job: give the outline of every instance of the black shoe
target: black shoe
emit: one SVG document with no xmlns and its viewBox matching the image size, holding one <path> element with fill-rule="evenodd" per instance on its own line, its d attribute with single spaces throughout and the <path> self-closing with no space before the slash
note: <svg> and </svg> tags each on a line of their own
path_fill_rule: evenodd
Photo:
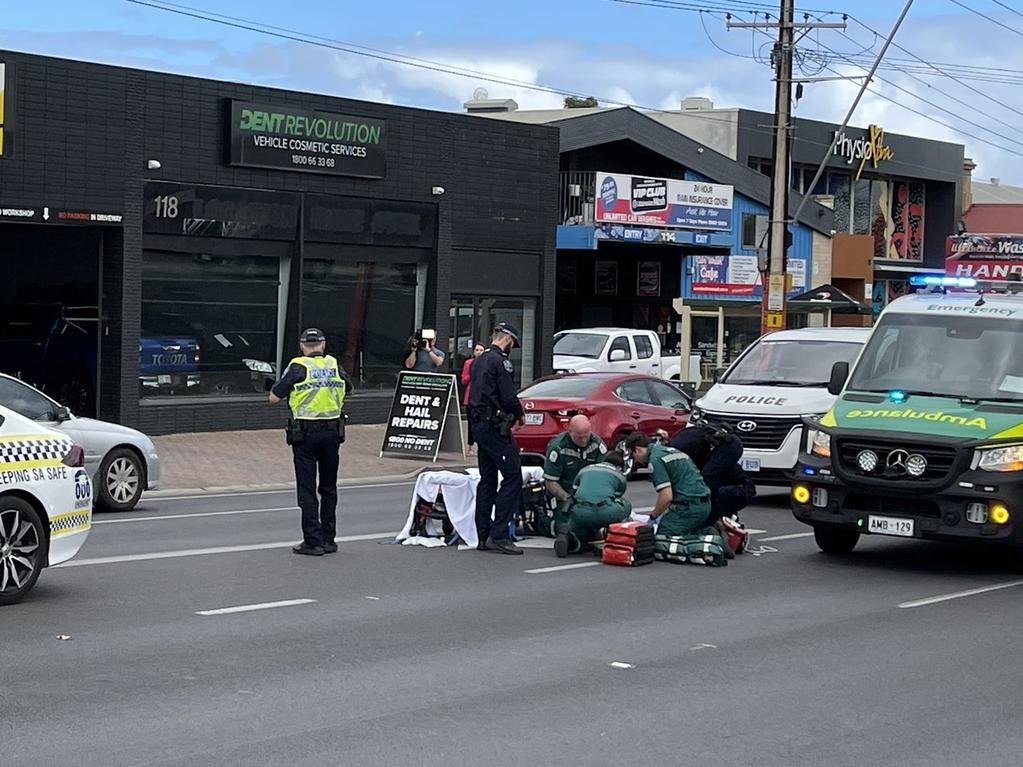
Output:
<svg viewBox="0 0 1023 767">
<path fill-rule="evenodd" d="M 556 537 L 554 543 L 554 551 L 557 558 L 566 558 L 569 552 L 570 543 L 568 533 L 564 532 L 560 532 Z"/>
<path fill-rule="evenodd" d="M 505 539 L 496 540 L 490 537 L 484 546 L 488 547 L 484 550 L 492 550 L 502 554 L 515 555 L 521 555 L 524 553 L 522 549 L 509 540 Z"/>
<path fill-rule="evenodd" d="M 477 551 L 489 551 L 490 547 L 488 544 L 488 536 L 480 535 L 478 538 Z"/>
<path fill-rule="evenodd" d="M 319 546 L 310 546 L 304 543 L 303 543 L 292 548 L 293 553 L 301 555 L 314 556 L 321 556 L 325 553 L 323 548 Z"/>
<path fill-rule="evenodd" d="M 322 548 L 325 554 L 335 553 L 338 551 L 338 547 L 336 543 L 331 542 L 323 545 Z"/>
</svg>

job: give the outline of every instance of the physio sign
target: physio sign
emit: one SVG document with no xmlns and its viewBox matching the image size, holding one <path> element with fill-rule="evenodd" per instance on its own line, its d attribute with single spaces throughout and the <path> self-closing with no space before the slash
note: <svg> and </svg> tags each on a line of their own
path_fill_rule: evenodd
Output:
<svg viewBox="0 0 1023 767">
<path fill-rule="evenodd" d="M 628 175 L 598 172 L 596 178 L 595 222 L 606 223 L 719 231 L 730 231 L 734 192 L 732 186 L 698 181 L 637 177 Z"/>
<path fill-rule="evenodd" d="M 385 140 L 387 124 L 381 120 L 334 113 L 309 111 L 288 107 L 237 101 L 230 101 L 230 164 L 234 165 L 382 179 L 386 172 Z"/>
</svg>

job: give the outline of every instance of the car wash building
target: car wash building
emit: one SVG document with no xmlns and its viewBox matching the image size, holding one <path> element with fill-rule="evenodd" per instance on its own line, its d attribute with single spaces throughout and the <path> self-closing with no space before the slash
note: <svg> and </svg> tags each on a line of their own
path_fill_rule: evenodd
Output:
<svg viewBox="0 0 1023 767">
<path fill-rule="evenodd" d="M 0 370 L 22 376 L 69 404 L 75 412 L 122 422 L 155 433 L 278 427 L 288 414 L 266 404 L 262 379 L 277 374 L 295 353 L 301 327 L 320 326 L 354 382 L 348 408 L 354 422 L 382 421 L 414 330 L 434 326 L 452 371 L 499 320 L 520 327 L 523 343 L 513 358 L 522 381 L 540 375 L 551 356 L 559 146 L 555 128 L 484 121 L 464 116 L 0 51 L 0 258 L 5 270 L 5 302 L 0 319 Z"/>
<path fill-rule="evenodd" d="M 678 351 L 683 334 L 689 332 L 692 349 L 703 354 L 708 379 L 721 346 L 724 363 L 760 335 L 761 274 L 770 190 L 767 176 L 687 136 L 649 115 L 630 108 L 587 108 L 541 111 L 507 111 L 509 102 L 472 102 L 466 105 L 469 110 L 505 120 L 551 124 L 560 129 L 561 155 L 555 326 L 559 329 L 596 326 L 632 327 L 657 331 L 666 352 Z M 828 207 L 811 200 L 792 229 L 793 242 L 788 254 L 790 298 L 830 281 L 830 238 L 834 215 Z M 807 311 L 790 314 L 790 327 L 810 322 Z M 793 193 L 789 213 L 794 214 L 802 196 Z M 684 325 L 678 303 L 691 308 Z"/>
</svg>

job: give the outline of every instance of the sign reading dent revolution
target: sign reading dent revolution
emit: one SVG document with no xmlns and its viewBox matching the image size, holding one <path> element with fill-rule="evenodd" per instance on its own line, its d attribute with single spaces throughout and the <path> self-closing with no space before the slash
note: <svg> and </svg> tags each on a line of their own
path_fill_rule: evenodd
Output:
<svg viewBox="0 0 1023 767">
<path fill-rule="evenodd" d="M 389 454 L 399 457 L 430 458 L 435 461 L 439 452 L 460 453 L 464 459 L 464 446 L 459 405 L 454 375 L 406 371 L 401 371 L 395 390 L 380 455 Z"/>
<path fill-rule="evenodd" d="M 237 101 L 231 100 L 230 111 L 230 163 L 234 165 L 310 172 L 370 178 L 384 178 L 386 171 L 385 140 L 385 121 L 368 118 Z"/>
</svg>

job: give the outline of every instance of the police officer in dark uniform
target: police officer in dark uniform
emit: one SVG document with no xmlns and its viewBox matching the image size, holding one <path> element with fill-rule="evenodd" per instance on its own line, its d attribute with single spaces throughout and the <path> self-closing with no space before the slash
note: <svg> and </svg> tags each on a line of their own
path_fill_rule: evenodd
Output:
<svg viewBox="0 0 1023 767">
<path fill-rule="evenodd" d="M 512 362 L 508 359 L 508 352 L 519 343 L 519 331 L 508 323 L 502 322 L 495 325 L 490 348 L 478 357 L 471 370 L 469 412 L 470 428 L 477 446 L 480 481 L 477 492 L 476 525 L 479 537 L 478 549 L 519 556 L 524 552 L 509 539 L 509 529 L 521 502 L 522 484 L 520 451 L 511 433 L 512 424 L 523 420 L 523 411 L 515 391 Z M 503 476 L 498 491 L 498 472 Z M 496 504 L 496 508 L 491 522 L 491 511 Z"/>
<path fill-rule="evenodd" d="M 299 337 L 302 355 L 293 359 L 282 377 L 270 390 L 269 401 L 274 404 L 286 398 L 292 413 L 287 432 L 287 441 L 293 451 L 298 501 L 302 514 L 303 542 L 293 548 L 293 553 L 314 556 L 336 552 L 336 527 L 337 481 L 340 445 L 343 441 L 344 423 L 343 405 L 349 380 L 347 375 L 335 358 L 325 354 L 326 340 L 322 330 L 310 327 Z"/>
<path fill-rule="evenodd" d="M 727 428 L 701 423 L 682 429 L 669 439 L 665 439 L 668 445 L 688 455 L 698 467 L 711 493 L 711 513 L 706 521 L 706 525 L 713 525 L 723 517 L 733 516 L 748 505 L 756 495 L 755 485 L 740 465 L 743 449 L 742 441 Z M 666 438 L 666 432 L 661 431 L 662 438 Z"/>
</svg>

